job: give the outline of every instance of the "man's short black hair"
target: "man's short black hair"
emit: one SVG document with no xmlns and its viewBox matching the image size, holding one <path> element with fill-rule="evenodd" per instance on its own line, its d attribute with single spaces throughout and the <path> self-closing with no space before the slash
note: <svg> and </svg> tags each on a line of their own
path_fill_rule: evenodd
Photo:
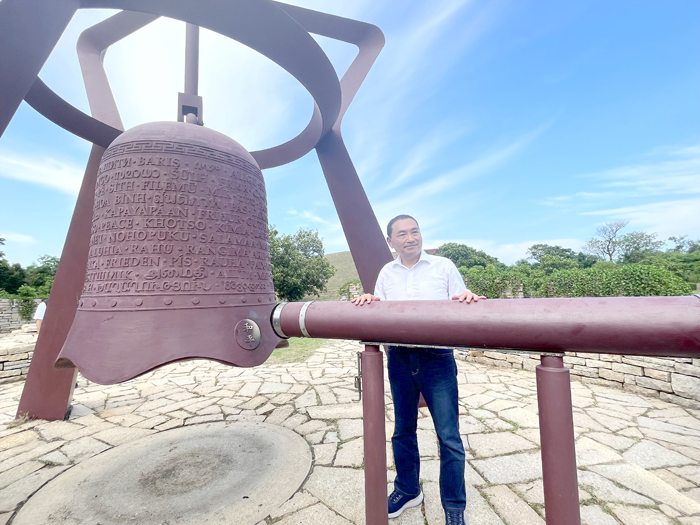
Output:
<svg viewBox="0 0 700 525">
<path fill-rule="evenodd" d="M 392 235 L 392 228 L 394 223 L 399 220 L 407 219 L 411 219 L 415 221 L 417 226 L 419 224 L 418 223 L 416 219 L 409 215 L 403 214 L 395 217 L 389 221 L 387 228 L 387 236 L 390 238 Z"/>
</svg>

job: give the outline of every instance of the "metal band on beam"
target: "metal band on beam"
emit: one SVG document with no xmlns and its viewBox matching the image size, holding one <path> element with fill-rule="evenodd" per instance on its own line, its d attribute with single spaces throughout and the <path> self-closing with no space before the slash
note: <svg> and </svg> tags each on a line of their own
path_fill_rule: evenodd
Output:
<svg viewBox="0 0 700 525">
<path fill-rule="evenodd" d="M 282 311 L 284 307 L 287 303 L 283 302 L 277 304 L 274 308 L 272 314 L 272 324 L 274 332 L 280 337 L 284 339 L 288 339 L 289 337 L 283 331 L 281 327 L 281 317 Z"/>
<path fill-rule="evenodd" d="M 306 313 L 310 305 L 316 301 L 310 301 L 303 304 L 299 316 L 299 326 L 302 333 L 304 337 L 311 337 L 307 329 L 306 324 Z"/>
</svg>

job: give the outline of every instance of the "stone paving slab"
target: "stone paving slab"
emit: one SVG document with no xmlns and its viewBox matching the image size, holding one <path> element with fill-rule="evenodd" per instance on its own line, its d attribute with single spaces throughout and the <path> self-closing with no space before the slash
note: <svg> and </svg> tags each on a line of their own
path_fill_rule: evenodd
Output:
<svg viewBox="0 0 700 525">
<path fill-rule="evenodd" d="M 0 525 L 9 522 L 35 492 L 68 469 L 106 453 L 169 430 L 215 422 L 264 422 L 290 429 L 307 441 L 315 459 L 311 474 L 294 496 L 257 524 L 359 525 L 364 523 L 364 489 L 361 403 L 354 402 L 353 377 L 357 372 L 355 353 L 362 347 L 353 341 L 328 341 L 305 362 L 262 366 L 251 369 L 231 368 L 218 363 L 200 360 L 172 364 L 120 385 L 100 386 L 79 377 L 69 421 L 13 421 L 24 383 L 0 384 Z M 574 380 L 572 387 L 582 520 L 583 525 L 644 524 L 700 524 L 700 411 L 658 399 Z M 544 517 L 535 374 L 530 371 L 500 368 L 458 360 L 460 429 L 466 449 L 467 523 L 478 525 L 543 523 Z M 428 410 L 420 409 L 418 437 L 422 460 L 421 479 L 426 501 L 420 506 L 407 511 L 391 525 L 442 525 L 444 520 L 440 504 L 438 443 Z M 388 481 L 390 492 L 394 474 L 390 443 L 393 421 L 390 391 L 386 380 Z"/>
</svg>

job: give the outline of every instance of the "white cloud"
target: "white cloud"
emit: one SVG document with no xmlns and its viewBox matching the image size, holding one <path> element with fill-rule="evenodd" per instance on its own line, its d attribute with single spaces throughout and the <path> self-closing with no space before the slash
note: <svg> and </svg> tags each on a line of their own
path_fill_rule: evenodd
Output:
<svg viewBox="0 0 700 525">
<path fill-rule="evenodd" d="M 662 238 L 679 235 L 688 235 L 692 238 L 700 238 L 700 197 L 688 199 L 666 201 L 587 212 L 583 215 L 605 216 L 606 220 L 630 220 L 629 230 L 642 230 L 656 233 Z"/>
<path fill-rule="evenodd" d="M 482 156 L 459 167 L 415 185 L 400 192 L 395 192 L 390 197 L 377 199 L 375 209 L 384 211 L 382 218 L 388 220 L 402 210 L 412 210 L 420 216 L 419 210 L 429 211 L 436 222 L 442 222 L 442 217 L 436 217 L 440 212 L 449 213 L 449 204 L 453 198 L 446 192 L 470 179 L 482 176 L 502 166 L 523 150 L 548 128 L 551 123 L 546 123 L 526 133 L 502 147 L 486 151 Z M 440 201 L 441 206 L 436 206 L 434 196 Z M 393 187 L 390 182 L 389 188 Z M 380 195 L 384 193 L 379 190 Z"/>
<path fill-rule="evenodd" d="M 313 223 L 317 223 L 329 225 L 331 223 L 325 219 L 308 210 L 306 210 L 299 212 L 291 208 L 287 213 L 291 215 L 296 216 L 302 219 L 304 219 Z"/>
<path fill-rule="evenodd" d="M 613 192 L 578 192 L 574 194 L 561 196 L 548 197 L 544 200 L 537 203 L 545 206 L 556 207 L 571 206 L 572 202 L 582 205 L 598 204 L 602 199 L 615 197 L 617 194 Z"/>
<path fill-rule="evenodd" d="M 396 31 L 387 28 L 386 46 L 380 55 L 377 64 L 359 93 L 356 101 L 349 111 L 353 122 L 360 125 L 346 128 L 352 132 L 345 135 L 350 151 L 362 151 L 362 157 L 357 160 L 356 167 L 363 181 L 372 182 L 388 170 L 382 168 L 386 164 L 400 137 L 405 135 L 404 126 L 413 120 L 414 111 L 421 106 L 423 101 L 431 96 L 446 74 L 493 27 L 502 14 L 500 2 L 477 2 L 470 0 L 442 0 L 438 2 L 418 4 L 419 8 L 402 13 L 401 29 Z"/>
<path fill-rule="evenodd" d="M 0 152 L 0 177 L 41 185 L 72 195 L 77 195 L 83 178 L 83 169 L 51 158 L 22 157 Z"/>
<path fill-rule="evenodd" d="M 544 198 L 539 204 L 555 208 L 578 211 L 582 215 L 606 216 L 606 220 L 620 219 L 631 220 L 633 228 L 656 231 L 661 235 L 676 235 L 680 232 L 700 232 L 700 198 L 683 199 L 678 197 L 700 194 L 700 144 L 684 147 L 656 147 L 646 156 L 663 157 L 655 162 L 637 163 L 585 175 L 580 178 L 596 182 L 592 190 Z M 647 202 L 653 198 L 658 202 Z M 638 204 L 640 200 L 646 201 Z"/>
<path fill-rule="evenodd" d="M 611 191 L 622 190 L 612 194 L 625 197 L 636 196 L 649 196 L 696 193 L 700 193 L 700 144 L 694 146 L 675 148 L 656 148 L 651 154 L 655 156 L 664 155 L 665 158 L 656 162 L 638 163 L 622 166 L 599 172 L 585 175 L 582 178 L 600 181 L 600 185 L 609 191 L 601 193 L 577 194 L 583 195 L 608 197 Z"/>
<path fill-rule="evenodd" d="M 0 238 L 4 238 L 6 241 L 19 243 L 20 244 L 25 244 L 29 245 L 34 244 L 38 241 L 34 237 L 24 234 L 9 232 L 5 233 L 0 233 Z"/>
</svg>

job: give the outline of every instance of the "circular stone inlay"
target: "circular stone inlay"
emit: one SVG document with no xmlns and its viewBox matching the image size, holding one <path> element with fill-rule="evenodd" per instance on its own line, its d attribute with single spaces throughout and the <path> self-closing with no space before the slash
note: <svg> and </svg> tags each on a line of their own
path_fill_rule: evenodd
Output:
<svg viewBox="0 0 700 525">
<path fill-rule="evenodd" d="M 210 524 L 233 523 L 239 525 L 256 524 L 285 502 L 299 489 L 310 471 L 312 458 L 309 446 L 303 438 L 289 429 L 268 424 L 242 422 L 223 422 L 191 426 L 158 433 L 112 449 L 79 464 L 60 475 L 32 496 L 13 520 L 13 525 L 35 525 L 39 523 L 57 523 L 114 525 L 127 523 L 150 524 Z"/>
</svg>

